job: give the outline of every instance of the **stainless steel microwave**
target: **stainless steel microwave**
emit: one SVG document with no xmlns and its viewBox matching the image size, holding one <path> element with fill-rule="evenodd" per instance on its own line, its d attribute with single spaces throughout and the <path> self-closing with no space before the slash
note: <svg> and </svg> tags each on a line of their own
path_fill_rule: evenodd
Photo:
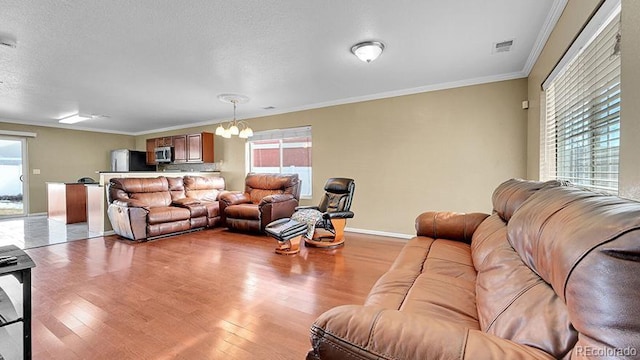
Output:
<svg viewBox="0 0 640 360">
<path fill-rule="evenodd" d="M 161 163 L 169 163 L 174 161 L 174 154 L 173 147 L 167 146 L 163 147 L 158 147 L 154 149 L 156 162 Z"/>
</svg>

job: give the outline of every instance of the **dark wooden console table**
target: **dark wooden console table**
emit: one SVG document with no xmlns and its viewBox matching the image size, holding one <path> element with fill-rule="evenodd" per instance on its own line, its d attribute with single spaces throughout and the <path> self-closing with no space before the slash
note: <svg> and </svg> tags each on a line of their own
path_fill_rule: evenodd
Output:
<svg viewBox="0 0 640 360">
<path fill-rule="evenodd" d="M 23 298 L 22 301 L 22 316 L 14 319 L 5 319 L 6 321 L 0 323 L 0 327 L 7 326 L 19 322 L 23 322 L 23 358 L 26 360 L 31 359 L 32 355 L 31 342 L 31 268 L 35 267 L 35 263 L 25 252 L 14 245 L 0 246 L 0 255 L 5 255 L 16 256 L 18 260 L 17 264 L 6 266 L 0 266 L 0 276 L 13 275 L 22 285 Z"/>
</svg>

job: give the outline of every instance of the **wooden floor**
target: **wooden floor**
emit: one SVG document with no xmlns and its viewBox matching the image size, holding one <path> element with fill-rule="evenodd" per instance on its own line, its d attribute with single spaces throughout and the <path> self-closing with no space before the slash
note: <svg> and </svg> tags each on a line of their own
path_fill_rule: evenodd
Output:
<svg viewBox="0 0 640 360">
<path fill-rule="evenodd" d="M 349 233 L 344 248 L 330 250 L 303 248 L 298 255 L 288 256 L 274 254 L 275 241 L 267 237 L 234 233 L 221 229 L 214 229 L 142 243 L 134 243 L 114 237 L 97 238 L 27 250 L 37 265 L 33 272 L 33 359 L 303 359 L 309 348 L 309 327 L 317 316 L 332 307 L 343 304 L 361 304 L 374 283 L 387 269 L 404 244 L 403 240 Z"/>
</svg>

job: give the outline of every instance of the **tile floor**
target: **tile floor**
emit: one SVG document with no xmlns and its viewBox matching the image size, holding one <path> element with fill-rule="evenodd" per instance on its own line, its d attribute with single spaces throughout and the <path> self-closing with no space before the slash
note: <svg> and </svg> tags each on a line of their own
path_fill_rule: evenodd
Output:
<svg viewBox="0 0 640 360">
<path fill-rule="evenodd" d="M 26 249 L 77 240 L 100 236 L 100 234 L 89 231 L 87 223 L 65 224 L 62 222 L 48 219 L 46 215 L 37 215 L 39 216 L 20 217 L 0 219 L 0 246 L 9 245 L 13 244 L 22 249 Z"/>
</svg>

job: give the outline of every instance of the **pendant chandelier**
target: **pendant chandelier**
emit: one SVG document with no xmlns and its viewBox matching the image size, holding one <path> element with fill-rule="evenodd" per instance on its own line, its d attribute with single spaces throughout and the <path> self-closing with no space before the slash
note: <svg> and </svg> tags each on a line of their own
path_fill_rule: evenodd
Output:
<svg viewBox="0 0 640 360">
<path fill-rule="evenodd" d="M 253 131 L 246 122 L 236 120 L 236 109 L 238 103 L 245 103 L 249 101 L 248 97 L 242 95 L 232 94 L 222 94 L 218 95 L 218 99 L 223 102 L 233 104 L 233 120 L 228 123 L 224 127 L 222 123 L 215 129 L 215 134 L 223 137 L 224 138 L 231 138 L 232 135 L 245 139 L 253 136 Z"/>
</svg>

